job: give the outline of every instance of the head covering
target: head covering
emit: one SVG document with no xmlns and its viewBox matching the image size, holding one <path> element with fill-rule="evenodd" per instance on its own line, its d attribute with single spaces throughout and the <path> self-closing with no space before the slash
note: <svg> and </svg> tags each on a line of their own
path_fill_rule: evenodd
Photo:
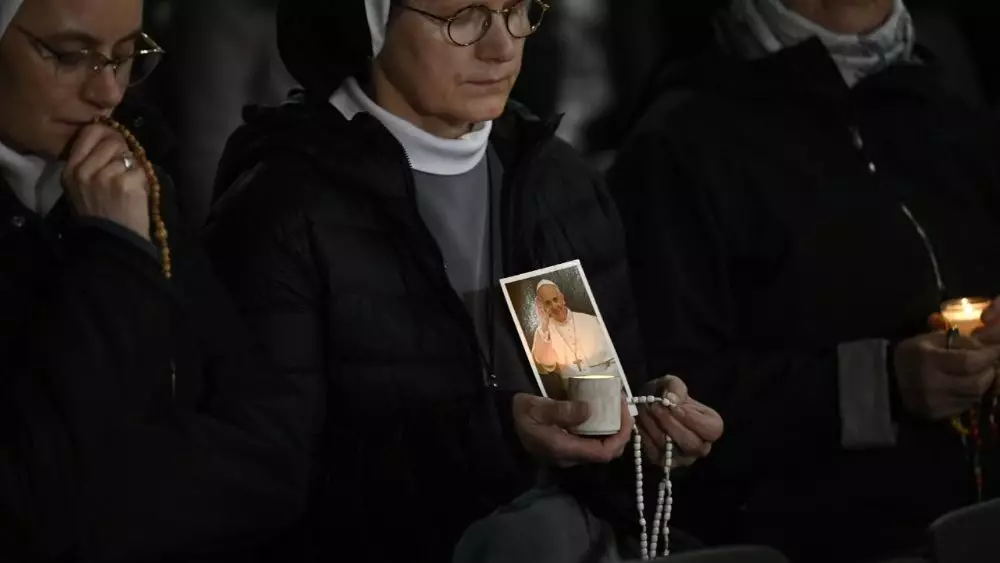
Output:
<svg viewBox="0 0 1000 563">
<path fill-rule="evenodd" d="M 47 214 L 62 194 L 60 179 L 62 167 L 58 162 L 31 155 L 23 155 L 0 143 L 0 174 L 18 199 L 28 208 L 42 215 Z M 17 12 L 23 3 L 23 0 L 0 0 L 0 39 L 4 36 Z"/>
<path fill-rule="evenodd" d="M 284 64 L 295 80 L 309 92 L 323 99 L 328 98 L 348 77 L 364 75 L 368 70 L 371 59 L 378 55 L 384 44 L 392 0 L 281 0 L 277 20 L 278 48 Z"/>
<path fill-rule="evenodd" d="M 542 287 L 547 286 L 551 286 L 555 287 L 559 289 L 558 285 L 553 281 L 546 279 L 542 279 L 544 280 L 540 280 L 536 286 L 536 292 L 541 290 Z"/>
<path fill-rule="evenodd" d="M 372 46 L 372 55 L 376 57 L 380 53 L 385 41 L 385 37 L 391 5 L 391 0 L 365 0 L 365 6 L 368 25 Z"/>
<path fill-rule="evenodd" d="M 0 0 L 0 37 L 2 37 L 5 33 L 16 13 L 22 4 L 24 0 Z"/>
<path fill-rule="evenodd" d="M 852 87 L 866 77 L 875 74 L 896 63 L 912 60 L 915 37 L 913 21 L 902 0 L 895 0 L 891 14 L 881 26 L 865 34 L 841 34 L 824 28 L 785 6 L 784 0 L 734 0 L 730 11 L 720 21 L 721 39 L 749 58 L 759 58 L 816 37 L 825 45 L 847 84 Z"/>
</svg>

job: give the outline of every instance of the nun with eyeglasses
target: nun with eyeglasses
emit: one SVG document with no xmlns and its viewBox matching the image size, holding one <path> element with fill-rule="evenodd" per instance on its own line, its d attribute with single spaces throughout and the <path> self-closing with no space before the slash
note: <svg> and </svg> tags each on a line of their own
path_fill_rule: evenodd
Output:
<svg viewBox="0 0 1000 563">
<path fill-rule="evenodd" d="M 283 61 L 303 89 L 282 105 L 246 111 L 246 123 L 230 139 L 217 175 L 217 197 L 208 227 L 208 246 L 217 272 L 234 296 L 272 367 L 299 387 L 302 417 L 310 419 L 313 461 L 309 512 L 301 542 L 315 560 L 326 561 L 349 551 L 351 561 L 448 562 L 465 529 L 532 486 L 541 468 L 548 484 L 518 505 L 514 513 L 541 507 L 541 519 L 517 518 L 523 530 L 552 516 L 566 526 L 549 527 L 548 556 L 495 525 L 475 536 L 473 551 L 520 547 L 529 561 L 572 561 L 604 543 L 606 529 L 638 537 L 634 450 L 623 457 L 633 422 L 625 408 L 620 433 L 601 439 L 576 436 L 568 431 L 589 418 L 585 404 L 541 397 L 499 288 L 500 278 L 580 258 L 633 390 L 654 379 L 652 392 L 674 392 L 682 410 L 671 413 L 658 404 L 642 408 L 637 423 L 649 439 L 648 460 L 662 460 L 666 435 L 676 439 L 685 465 L 706 454 L 723 429 L 717 413 L 687 397 L 681 380 L 649 378 L 641 360 L 619 219 L 598 173 L 556 134 L 558 119 L 541 119 L 508 98 L 519 73 L 524 46 L 555 6 L 540 0 L 284 0 L 278 13 L 278 44 Z M 663 475 L 650 461 L 646 475 Z"/>
<path fill-rule="evenodd" d="M 149 75 L 164 52 L 141 29 L 141 0 L 0 0 L 0 561 L 163 561 L 178 557 L 247 549 L 299 513 L 304 461 L 276 409 L 282 395 L 259 370 L 223 291 L 215 283 L 195 241 L 181 224 L 170 180 L 152 165 L 137 136 L 146 130 L 135 119 L 119 123 L 125 91 Z"/>
</svg>

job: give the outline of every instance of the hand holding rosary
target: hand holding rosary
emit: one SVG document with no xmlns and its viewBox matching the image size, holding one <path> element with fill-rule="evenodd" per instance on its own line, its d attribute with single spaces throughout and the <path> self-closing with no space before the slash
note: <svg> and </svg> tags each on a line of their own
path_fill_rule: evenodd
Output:
<svg viewBox="0 0 1000 563">
<path fill-rule="evenodd" d="M 160 265 L 163 276 L 169 281 L 172 277 L 172 266 L 167 229 L 161 213 L 162 196 L 160 183 L 144 149 L 132 133 L 112 118 L 99 118 L 82 130 L 71 148 L 63 178 L 65 192 L 78 214 L 84 216 L 99 217 L 116 223 L 148 240 L 150 230 L 160 255 Z M 171 395 L 176 396 L 176 369 L 171 361 L 170 372 Z"/>
<path fill-rule="evenodd" d="M 657 504 L 654 511 L 652 526 L 652 536 L 650 537 L 645 516 L 645 505 L 643 467 L 642 438 L 637 426 L 633 426 L 633 444 L 636 479 L 636 499 L 641 531 L 640 540 L 642 560 L 669 555 L 669 524 L 672 513 L 673 498 L 672 493 L 671 470 L 673 462 L 674 442 L 668 435 L 665 439 L 663 464 L 664 474 L 658 487 Z M 668 408 L 677 407 L 666 398 L 651 396 L 638 396 L 628 400 L 631 405 L 642 405 L 659 403 Z M 660 535 L 663 539 L 662 553 L 658 553 L 657 546 Z"/>
</svg>

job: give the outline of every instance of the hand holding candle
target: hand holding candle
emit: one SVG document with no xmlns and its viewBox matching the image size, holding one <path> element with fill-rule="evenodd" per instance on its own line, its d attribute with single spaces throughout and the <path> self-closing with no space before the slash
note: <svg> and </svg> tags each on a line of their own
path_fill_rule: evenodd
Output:
<svg viewBox="0 0 1000 563">
<path fill-rule="evenodd" d="M 896 378 L 903 404 L 910 412 L 929 420 L 944 420 L 964 412 L 977 405 L 996 380 L 995 366 L 1000 357 L 1000 347 L 985 345 L 975 338 L 967 336 L 958 336 L 948 345 L 946 336 L 941 332 L 924 334 L 901 342 L 896 346 L 893 358 Z"/>
<path fill-rule="evenodd" d="M 945 324 L 945 328 L 956 328 L 962 336 L 970 336 L 984 326 L 983 315 L 991 307 L 991 300 L 983 298 L 962 298 L 944 302 L 941 307 L 941 317 Z"/>
</svg>

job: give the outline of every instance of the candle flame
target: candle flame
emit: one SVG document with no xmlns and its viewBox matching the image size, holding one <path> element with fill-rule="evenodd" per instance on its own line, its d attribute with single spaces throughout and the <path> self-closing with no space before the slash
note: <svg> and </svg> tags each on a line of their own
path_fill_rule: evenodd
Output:
<svg viewBox="0 0 1000 563">
<path fill-rule="evenodd" d="M 975 310 L 968 298 L 962 298 L 961 300 L 962 308 L 965 313 L 971 315 L 975 313 Z"/>
</svg>

